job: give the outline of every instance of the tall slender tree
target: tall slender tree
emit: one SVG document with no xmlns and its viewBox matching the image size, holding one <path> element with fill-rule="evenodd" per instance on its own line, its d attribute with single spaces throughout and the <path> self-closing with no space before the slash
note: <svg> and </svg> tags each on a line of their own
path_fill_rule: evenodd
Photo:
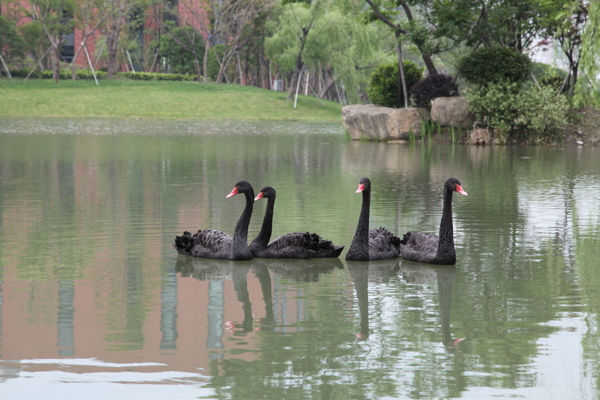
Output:
<svg viewBox="0 0 600 400">
<path fill-rule="evenodd" d="M 75 26 L 81 30 L 82 34 L 82 39 L 80 43 L 75 43 L 75 51 L 71 67 L 72 71 L 72 80 L 76 80 L 76 69 L 77 65 L 76 61 L 82 50 L 87 50 L 86 46 L 86 42 L 91 36 L 95 34 L 98 30 L 105 22 L 116 10 L 115 5 L 118 3 L 110 1 L 108 2 L 101 0 L 78 0 L 75 4 Z"/>
<path fill-rule="evenodd" d="M 592 97 L 596 104 L 600 105 L 600 85 L 598 81 L 600 74 L 600 2 L 596 1 L 590 1 L 587 6 L 588 8 L 588 17 L 586 26 L 582 33 L 581 54 L 580 62 L 582 71 L 590 85 Z M 578 103 L 582 103 L 584 96 L 582 88 L 582 83 L 578 81 L 578 89 L 576 95 L 576 99 Z"/>
<path fill-rule="evenodd" d="M 75 5 L 72 0 L 32 0 L 31 3 L 33 7 L 32 17 L 40 21 L 48 39 L 51 45 L 52 51 L 50 52 L 53 72 L 53 78 L 56 83 L 60 78 L 60 62 L 61 58 L 60 53 L 62 45 L 66 35 L 72 31 L 74 24 L 74 13 Z"/>
</svg>

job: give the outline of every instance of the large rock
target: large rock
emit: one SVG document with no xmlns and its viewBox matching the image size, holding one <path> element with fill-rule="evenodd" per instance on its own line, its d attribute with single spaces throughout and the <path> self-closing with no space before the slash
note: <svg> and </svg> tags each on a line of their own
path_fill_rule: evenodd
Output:
<svg viewBox="0 0 600 400">
<path fill-rule="evenodd" d="M 371 105 L 352 105 L 343 107 L 342 112 L 342 122 L 352 139 L 357 140 L 363 139 L 384 141 L 391 140 L 409 140 L 411 131 L 414 135 L 420 135 L 421 129 L 421 121 L 429 119 L 428 110 L 419 108 L 396 109 Z"/>
<path fill-rule="evenodd" d="M 465 128 L 472 128 L 475 118 L 474 114 L 469 111 L 468 103 L 464 98 L 458 97 L 442 97 L 433 99 L 431 111 L 431 120 L 438 123 L 442 126 L 451 126 Z"/>
</svg>

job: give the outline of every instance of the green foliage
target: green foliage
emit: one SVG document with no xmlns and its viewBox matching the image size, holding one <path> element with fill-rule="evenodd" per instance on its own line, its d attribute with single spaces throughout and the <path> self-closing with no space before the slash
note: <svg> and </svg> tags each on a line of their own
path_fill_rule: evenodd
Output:
<svg viewBox="0 0 600 400">
<path fill-rule="evenodd" d="M 6 63 L 15 57 L 22 57 L 23 55 L 24 40 L 17 32 L 16 24 L 10 22 L 2 15 L 0 15 L 0 51 L 1 49 Z"/>
<path fill-rule="evenodd" d="M 591 82 L 592 90 L 586 92 L 583 89 L 584 79 L 579 79 L 577 83 L 577 89 L 575 97 L 575 102 L 577 106 L 582 106 L 587 102 L 593 102 L 600 107 L 600 84 L 597 78 L 600 73 L 600 60 L 597 55 L 600 54 L 600 2 L 596 1 L 590 1 L 588 8 L 588 18 L 585 29 L 581 36 L 581 42 L 580 59 L 581 71 Z"/>
<path fill-rule="evenodd" d="M 214 82 L 217 80 L 220 67 L 215 52 L 222 61 L 226 50 L 224 44 L 219 44 L 211 47 L 208 54 L 207 67 L 207 77 Z M 229 77 L 233 73 L 235 73 L 235 63 L 230 63 L 226 71 Z"/>
<path fill-rule="evenodd" d="M 435 98 L 442 97 L 455 97 L 459 95 L 458 90 L 458 85 L 454 82 L 454 78 L 450 76 L 441 74 L 429 76 L 415 83 L 410 90 L 411 95 L 415 105 L 418 107 L 431 109 L 431 103 Z"/>
<path fill-rule="evenodd" d="M 37 58 L 37 55 L 41 56 L 45 49 L 49 47 L 49 43 L 40 20 L 36 20 L 18 27 L 19 34 L 20 34 L 24 41 L 24 50 Z"/>
<path fill-rule="evenodd" d="M 367 91 L 370 101 L 374 104 L 386 107 L 401 108 L 404 104 L 404 97 L 401 93 L 399 105 L 398 103 L 398 90 L 399 86 L 398 77 L 398 67 L 397 63 L 381 64 L 372 74 L 370 80 L 370 85 Z M 423 68 L 419 68 L 417 64 L 408 60 L 403 60 L 403 66 L 407 88 L 407 91 L 410 91 L 413 85 L 421 79 L 423 72 Z"/>
<path fill-rule="evenodd" d="M 175 74 L 159 73 L 127 72 L 118 74 L 129 79 L 143 81 L 197 81 L 197 75 L 187 74 Z"/>
<path fill-rule="evenodd" d="M 458 61 L 457 70 L 460 75 L 468 82 L 476 85 L 485 86 L 490 83 L 497 83 L 505 81 L 513 83 L 523 83 L 528 79 L 531 69 L 531 62 L 527 56 L 522 54 L 511 48 L 503 47 L 484 47 L 478 49 L 463 57 Z"/>
<path fill-rule="evenodd" d="M 200 33 L 196 30 L 188 26 L 184 26 L 171 29 L 168 34 L 163 35 L 160 40 L 160 56 L 168 58 L 168 63 L 173 73 L 182 74 L 195 74 L 194 57 L 193 52 L 195 52 L 199 58 L 203 57 L 204 51 L 204 41 Z"/>
<path fill-rule="evenodd" d="M 354 3 L 345 1 L 315 0 L 309 4 L 302 2 L 289 3 L 283 7 L 277 9 L 272 18 L 267 24 L 270 35 L 265 40 L 265 51 L 270 59 L 280 72 L 289 73 L 306 66 L 310 72 L 326 69 L 331 72 L 337 85 L 343 86 L 350 102 L 360 102 L 360 92 L 364 93 L 368 84 L 370 70 L 365 67 L 380 64 L 384 58 L 382 27 L 375 24 L 365 24 L 358 16 L 361 8 Z"/>
<path fill-rule="evenodd" d="M 559 139 L 556 135 L 566 122 L 567 114 L 569 107 L 567 99 L 563 96 L 557 96 L 555 90 L 547 85 L 540 88 L 534 85 L 528 85 L 519 91 L 519 83 L 490 83 L 486 86 L 474 88 L 468 92 L 468 98 L 471 111 L 475 114 L 479 124 L 497 133 L 507 134 L 509 139 L 546 140 L 554 141 Z"/>
<path fill-rule="evenodd" d="M 559 68 L 554 67 L 548 64 L 537 62 L 532 62 L 532 70 L 531 70 L 533 74 L 538 80 L 544 77 L 555 76 L 559 76 L 563 79 L 567 77 L 567 72 Z"/>
<path fill-rule="evenodd" d="M 564 78 L 560 76 L 545 76 L 539 79 L 539 84 L 543 86 L 547 86 L 551 87 L 556 91 L 560 90 L 561 87 L 564 81 Z"/>
<path fill-rule="evenodd" d="M 29 79 L 53 79 L 53 70 L 46 70 L 40 71 L 35 69 L 30 75 Z M 29 74 L 31 70 L 24 68 L 18 69 L 10 69 L 11 75 L 15 78 L 26 78 Z M 76 73 L 77 79 L 94 79 L 92 72 L 89 70 L 77 70 Z M 70 70 L 60 70 L 60 79 L 71 79 L 72 77 Z M 97 79 L 101 79 L 106 78 L 106 71 L 95 71 Z"/>
</svg>

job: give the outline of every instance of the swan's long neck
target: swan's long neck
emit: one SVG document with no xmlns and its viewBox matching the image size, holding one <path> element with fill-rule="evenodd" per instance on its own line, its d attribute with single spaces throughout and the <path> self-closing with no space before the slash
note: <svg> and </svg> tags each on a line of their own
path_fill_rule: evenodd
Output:
<svg viewBox="0 0 600 400">
<path fill-rule="evenodd" d="M 266 208 L 262 226 L 258 236 L 254 239 L 252 243 L 264 247 L 268 245 L 272 232 L 272 226 L 274 211 L 275 195 L 268 198 L 267 206 Z"/>
<path fill-rule="evenodd" d="M 439 241 L 437 253 L 438 255 L 445 254 L 455 254 L 455 248 L 453 238 L 452 202 L 452 197 L 453 191 L 446 187 L 444 191 L 443 209 L 439 232 Z"/>
<path fill-rule="evenodd" d="M 356 232 L 351 245 L 350 250 L 355 254 L 359 253 L 368 259 L 369 224 L 370 212 L 370 189 L 362 191 L 362 205 Z"/>
<path fill-rule="evenodd" d="M 253 209 L 254 199 L 254 192 L 252 189 L 245 193 L 246 203 L 244 210 L 237 223 L 234 231 L 233 240 L 233 249 L 235 255 L 236 250 L 240 250 L 244 251 L 247 247 L 247 238 L 249 225 Z"/>
</svg>

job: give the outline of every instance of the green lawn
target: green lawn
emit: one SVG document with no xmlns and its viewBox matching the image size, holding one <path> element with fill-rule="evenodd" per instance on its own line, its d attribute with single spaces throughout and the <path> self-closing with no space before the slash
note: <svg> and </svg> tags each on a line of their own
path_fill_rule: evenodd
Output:
<svg viewBox="0 0 600 400">
<path fill-rule="evenodd" d="M 231 85 L 201 84 L 194 82 L 135 81 L 123 80 L 101 80 L 97 86 L 94 81 L 82 80 L 76 81 L 62 80 L 57 84 L 50 80 L 11 80 L 4 78 L 0 80 L 0 117 L 120 118 L 161 119 L 201 120 L 259 120 L 282 121 L 341 121 L 341 104 L 323 100 L 324 107 L 316 97 L 299 95 L 296 110 L 293 101 L 287 101 L 285 93 L 245 86 Z"/>
</svg>

